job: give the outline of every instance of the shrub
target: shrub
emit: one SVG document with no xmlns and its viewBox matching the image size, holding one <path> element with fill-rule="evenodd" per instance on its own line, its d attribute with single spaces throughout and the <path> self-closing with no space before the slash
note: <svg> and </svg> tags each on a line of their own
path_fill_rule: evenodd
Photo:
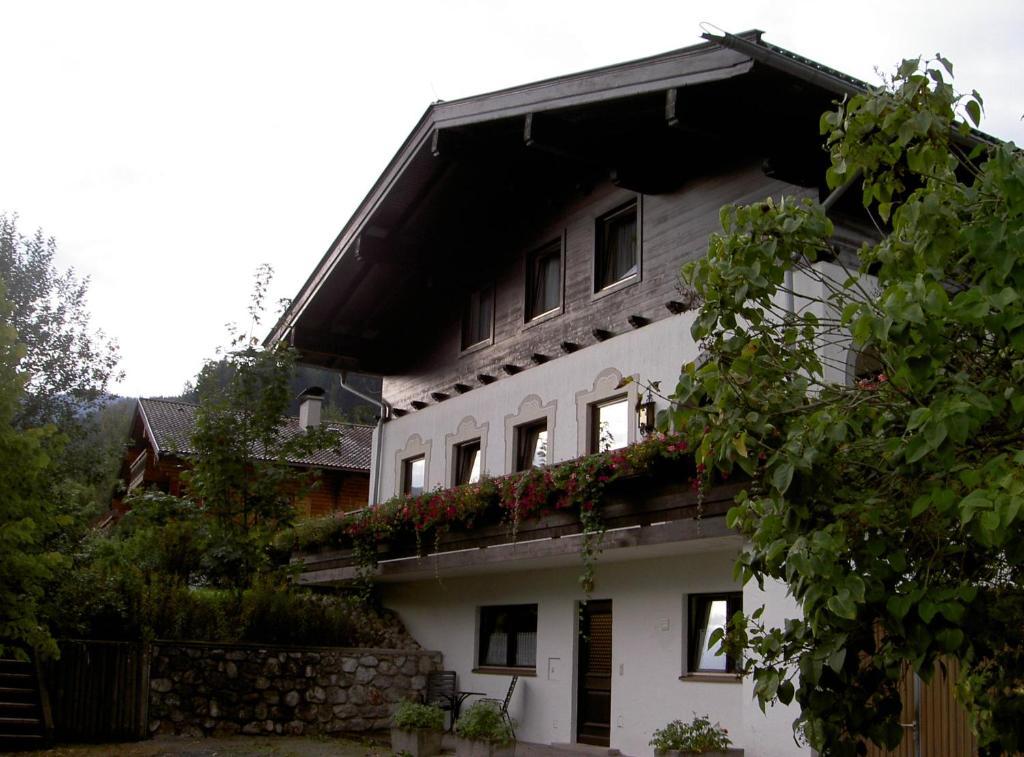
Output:
<svg viewBox="0 0 1024 757">
<path fill-rule="evenodd" d="M 505 718 L 497 706 L 490 702 L 482 701 L 474 704 L 461 714 L 455 726 L 456 734 L 467 739 L 486 742 L 499 746 L 511 744 L 514 739 L 512 726 Z"/>
<path fill-rule="evenodd" d="M 699 716 L 695 714 L 690 724 L 676 719 L 663 728 L 655 731 L 649 743 L 657 753 L 676 751 L 702 753 L 727 750 L 732 744 L 726 730 L 718 724 L 712 724 L 707 715 Z"/>
<path fill-rule="evenodd" d="M 424 729 L 438 731 L 444 731 L 444 713 L 439 707 L 407 701 L 403 701 L 399 705 L 393 717 L 394 727 L 403 730 L 409 730 Z"/>
</svg>

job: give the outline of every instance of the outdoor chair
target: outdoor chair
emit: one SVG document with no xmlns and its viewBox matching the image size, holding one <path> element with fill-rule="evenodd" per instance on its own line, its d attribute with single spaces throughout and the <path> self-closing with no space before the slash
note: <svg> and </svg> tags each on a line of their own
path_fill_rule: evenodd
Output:
<svg viewBox="0 0 1024 757">
<path fill-rule="evenodd" d="M 456 671 L 434 671 L 428 673 L 425 692 L 423 700 L 424 704 L 433 705 L 449 713 L 450 719 L 454 720 L 455 715 L 454 708 L 454 703 L 456 691 Z"/>
<path fill-rule="evenodd" d="M 491 703 L 498 708 L 503 718 L 508 724 L 514 740 L 516 738 L 514 721 L 510 716 L 508 710 L 519 676 L 513 676 L 506 694 L 503 701 L 495 698 L 484 698 L 478 701 Z"/>
</svg>

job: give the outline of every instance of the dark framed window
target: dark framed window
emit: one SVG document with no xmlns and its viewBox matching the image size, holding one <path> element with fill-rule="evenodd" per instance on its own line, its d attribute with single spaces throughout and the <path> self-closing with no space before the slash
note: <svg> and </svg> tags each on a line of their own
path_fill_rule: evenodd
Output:
<svg viewBox="0 0 1024 757">
<path fill-rule="evenodd" d="M 425 486 L 425 457 L 422 455 L 406 459 L 402 462 L 402 493 L 414 496 L 423 493 Z"/>
<path fill-rule="evenodd" d="M 464 350 L 491 341 L 493 332 L 494 292 L 493 287 L 485 287 L 471 293 L 467 299 L 463 312 L 461 338 L 461 349 Z"/>
<path fill-rule="evenodd" d="M 454 450 L 454 466 L 453 485 L 459 485 L 479 482 L 480 477 L 481 457 L 481 439 L 475 439 L 455 445 Z"/>
<path fill-rule="evenodd" d="M 537 604 L 490 606 L 480 607 L 478 667 L 502 667 L 535 670 L 536 664 Z"/>
<path fill-rule="evenodd" d="M 594 291 L 598 292 L 608 287 L 637 275 L 639 271 L 638 217 L 636 200 L 625 205 L 598 219 L 597 223 L 594 280 Z"/>
<path fill-rule="evenodd" d="M 625 395 L 605 400 L 590 405 L 589 434 L 589 453 L 605 452 L 622 448 L 628 445 L 630 415 L 628 398 Z"/>
<path fill-rule="evenodd" d="M 526 269 L 526 295 L 525 320 L 529 321 L 559 309 L 562 302 L 562 286 L 561 241 L 557 240 L 528 255 Z"/>
<path fill-rule="evenodd" d="M 514 441 L 516 454 L 516 471 L 527 470 L 531 468 L 544 466 L 548 463 L 549 449 L 548 439 L 549 439 L 546 419 L 540 420 L 515 427 Z"/>
<path fill-rule="evenodd" d="M 688 673 L 727 673 L 736 671 L 736 661 L 729 656 L 717 654 L 719 645 L 709 649 L 708 642 L 713 632 L 718 628 L 725 628 L 733 615 L 742 609 L 742 592 L 737 592 L 712 594 L 695 594 L 689 596 L 688 649 Z"/>
</svg>

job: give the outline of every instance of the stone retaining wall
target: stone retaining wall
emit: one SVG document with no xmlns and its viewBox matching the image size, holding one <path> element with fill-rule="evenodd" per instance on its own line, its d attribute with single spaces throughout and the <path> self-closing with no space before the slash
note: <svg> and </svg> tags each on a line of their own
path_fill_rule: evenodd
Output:
<svg viewBox="0 0 1024 757">
<path fill-rule="evenodd" d="M 149 728 L 151 733 L 219 736 L 237 734 L 309 734 L 368 731 L 388 728 L 390 716 L 399 700 L 417 698 L 425 688 L 427 672 L 442 669 L 441 653 L 416 650 L 390 650 L 320 647 L 314 648 L 277 647 L 266 645 L 159 642 L 153 645 L 150 678 Z"/>
</svg>

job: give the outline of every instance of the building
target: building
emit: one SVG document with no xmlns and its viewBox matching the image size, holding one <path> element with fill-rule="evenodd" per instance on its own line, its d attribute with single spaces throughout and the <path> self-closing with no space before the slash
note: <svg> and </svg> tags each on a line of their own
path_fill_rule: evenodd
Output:
<svg viewBox="0 0 1024 757">
<path fill-rule="evenodd" d="M 141 398 L 137 402 L 131 425 L 131 436 L 122 465 L 121 477 L 122 491 L 112 502 L 111 516 L 116 519 L 126 511 L 124 500 L 137 489 L 154 488 L 176 496 L 184 494 L 181 473 L 189 468 L 189 459 L 194 453 L 191 440 L 195 424 L 196 404 L 174 400 Z M 317 471 L 318 480 L 314 488 L 295 504 L 299 516 L 315 516 L 358 509 L 366 504 L 369 491 L 372 426 L 331 422 L 327 426 L 338 433 L 336 447 L 319 451 L 306 457 L 288 460 L 296 469 Z M 301 434 L 308 425 L 319 425 L 320 395 L 311 392 L 303 395 L 299 417 L 282 418 L 282 432 L 289 435 Z"/>
<path fill-rule="evenodd" d="M 679 287 L 679 266 L 703 254 L 723 205 L 786 196 L 823 200 L 827 155 L 820 145 L 819 117 L 836 99 L 865 87 L 854 79 L 767 43 L 758 32 L 707 38 L 705 43 L 653 57 L 430 106 L 269 336 L 290 341 L 310 364 L 382 374 L 387 415 L 374 434 L 372 502 L 477 481 L 637 442 L 647 430 L 648 412 L 667 403 L 643 390 L 648 381 L 673 387 L 683 364 L 700 358 L 689 332 L 694 305 Z M 515 540 L 497 520 L 437 533 L 434 544 L 393 543 L 374 576 L 383 598 L 423 646 L 444 652 L 445 666 L 458 672 L 460 689 L 502 696 L 512 674 L 521 676 L 511 707 L 523 742 L 604 744 L 628 754 L 648 754 L 650 733 L 672 720 L 706 713 L 724 725 L 747 756 L 809 754 L 792 739 L 793 710 L 779 705 L 763 714 L 753 700 L 751 684 L 737 679 L 727 658 L 705 654 L 703 642 L 728 611 L 766 605 L 765 621 L 776 624 L 797 610 L 781 586 L 741 586 L 732 575 L 741 540 L 724 525 L 724 514 L 735 491 L 725 487 L 699 498 L 679 475 L 624 481 L 615 490 L 590 603 L 582 605 L 580 519 L 558 512 L 518 524 Z M 843 197 L 831 208 L 841 257 L 873 233 L 859 212 L 859 198 Z M 357 574 L 352 555 L 343 551 L 307 556 L 303 582 L 342 585 Z"/>
</svg>

